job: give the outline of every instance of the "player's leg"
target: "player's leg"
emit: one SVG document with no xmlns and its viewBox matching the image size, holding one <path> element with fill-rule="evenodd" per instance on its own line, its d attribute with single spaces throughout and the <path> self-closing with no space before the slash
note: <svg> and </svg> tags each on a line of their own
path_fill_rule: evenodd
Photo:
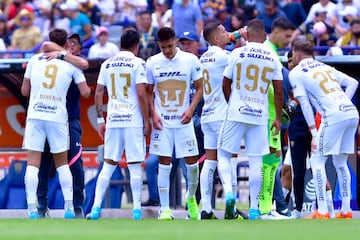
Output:
<svg viewBox="0 0 360 240">
<path fill-rule="evenodd" d="M 249 176 L 250 198 L 249 220 L 254 220 L 260 218 L 259 203 L 259 197 L 262 185 L 262 176 L 261 172 L 262 164 L 262 156 L 263 156 L 269 153 L 269 145 L 267 136 L 268 132 L 268 129 L 266 125 L 248 125 L 247 131 L 245 135 L 245 150 L 249 157 L 249 169 L 250 167 Z M 266 136 L 260 138 L 257 136 Z"/>
<path fill-rule="evenodd" d="M 41 153 L 43 150 L 46 137 L 44 122 L 42 121 L 32 119 L 28 119 L 26 125 L 23 143 L 23 148 L 27 150 L 27 165 L 24 179 L 29 218 L 39 218 L 39 216 L 36 205 L 37 201 L 37 195 L 36 195 L 38 184 L 38 174 L 40 165 L 41 157 Z"/>
<path fill-rule="evenodd" d="M 125 149 L 128 167 L 130 174 L 130 184 L 132 193 L 133 203 L 133 220 L 141 220 L 142 218 L 141 206 L 142 190 L 143 183 L 142 174 L 141 164 L 145 159 L 146 149 L 146 145 L 142 127 L 137 128 L 133 127 L 134 128 L 125 128 Z"/>
<path fill-rule="evenodd" d="M 342 140 L 334 143 L 334 147 L 338 147 L 338 154 L 332 155 L 333 164 L 336 170 L 339 184 L 342 202 L 341 209 L 339 214 L 337 214 L 336 218 L 352 218 L 352 212 L 350 204 L 351 202 L 351 176 L 349 168 L 347 163 L 348 155 L 354 153 L 355 137 L 358 125 L 358 118 L 354 119 L 350 119 L 339 123 L 335 125 L 333 130 L 328 134 Z M 344 129 L 343 134 L 341 138 L 334 134 L 339 134 L 340 130 L 338 129 Z"/>
<path fill-rule="evenodd" d="M 123 135 L 123 129 L 117 128 L 110 128 L 105 130 L 104 149 L 104 162 L 101 170 L 98 176 L 95 189 L 95 194 L 94 201 L 93 205 L 89 214 L 87 214 L 86 218 L 92 220 L 96 220 L 100 218 L 101 212 L 101 205 L 110 182 L 111 177 L 116 168 L 118 164 L 118 160 L 120 159 L 123 152 L 124 152 Z"/>
<path fill-rule="evenodd" d="M 262 184 L 262 188 L 259 200 L 259 206 L 261 214 L 269 214 L 272 208 L 274 185 L 275 181 L 276 171 L 281 160 L 281 133 L 274 135 L 270 129 L 268 129 L 268 134 L 270 150 L 270 154 L 264 155 L 262 159 L 262 173 L 263 177 Z M 269 126 L 271 124 L 269 119 Z"/>
<path fill-rule="evenodd" d="M 73 203 L 73 184 L 72 175 L 68 163 L 69 136 L 69 129 L 68 122 L 64 123 L 46 122 L 46 136 L 49 142 L 50 150 L 53 154 L 54 162 L 56 170 L 58 174 L 60 184 L 64 199 L 64 207 L 65 211 L 64 218 L 75 218 Z"/>
<path fill-rule="evenodd" d="M 202 169 L 200 175 L 200 187 L 202 207 L 201 215 L 201 219 L 214 219 L 216 218 L 213 212 L 212 206 L 211 202 L 213 194 L 214 174 L 216 170 L 217 164 L 217 151 L 216 151 L 218 135 L 218 131 L 214 131 L 214 127 L 212 127 L 211 123 L 204 123 L 202 127 L 204 134 L 204 145 L 206 153 L 206 158 L 204 161 Z M 218 123 L 219 127 L 220 129 L 221 123 Z"/>
<path fill-rule="evenodd" d="M 29 218 L 39 218 L 39 215 L 36 207 L 37 199 L 36 193 L 38 184 L 38 175 L 40 163 L 41 153 L 42 152 L 29 150 L 27 152 L 27 165 L 24 179 L 25 183 L 26 196 L 27 200 Z"/>
<path fill-rule="evenodd" d="M 191 123 L 181 128 L 175 129 L 175 149 L 176 157 L 180 158 L 184 157 L 186 163 L 187 181 L 187 187 L 186 200 L 187 204 L 188 214 L 191 219 L 198 219 L 199 212 L 197 203 L 195 195 L 198 185 L 199 177 L 198 154 L 198 147 L 194 127 Z"/>
<path fill-rule="evenodd" d="M 314 184 L 316 195 L 318 208 L 317 212 L 313 216 L 313 218 L 329 218 L 329 216 L 326 197 L 326 178 L 327 180 L 326 174 L 325 165 L 327 158 L 328 157 L 324 157 L 317 155 L 319 154 L 313 154 L 310 159 L 311 166 L 313 177 Z"/>
<path fill-rule="evenodd" d="M 165 128 L 160 130 L 153 129 L 151 134 L 150 149 L 150 153 L 159 156 L 159 162 L 157 182 L 159 195 L 160 205 L 159 214 L 158 219 L 163 220 L 169 220 L 174 218 L 170 209 L 169 201 L 170 177 L 171 168 L 172 168 L 171 162 L 171 158 L 173 153 L 174 145 L 174 129 Z"/>
<path fill-rule="evenodd" d="M 235 197 L 233 193 L 232 184 L 232 179 L 233 175 L 232 173 L 231 158 L 232 154 L 236 154 L 239 152 L 241 145 L 241 141 L 245 132 L 248 126 L 239 122 L 224 120 L 224 121 L 221 127 L 218 141 L 217 146 L 218 170 L 220 178 L 221 179 L 225 195 L 226 206 L 225 209 L 225 218 L 234 218 L 235 214 Z"/>
<path fill-rule="evenodd" d="M 48 182 L 50 169 L 53 161 L 53 157 L 50 151 L 48 143 L 46 142 L 45 146 L 44 151 L 41 155 L 41 162 L 38 175 L 39 179 L 37 190 L 38 205 L 37 207 L 40 218 L 48 218 L 50 217 L 49 213 L 48 204 Z"/>
<path fill-rule="evenodd" d="M 54 161 L 57 173 L 58 173 L 59 181 L 63 195 L 64 199 L 64 205 L 65 213 L 64 218 L 74 218 L 75 216 L 73 204 L 73 186 L 72 175 L 69 166 L 67 162 L 67 151 L 63 152 L 57 153 L 53 153 Z M 51 147 L 51 142 L 50 145 Z"/>
</svg>

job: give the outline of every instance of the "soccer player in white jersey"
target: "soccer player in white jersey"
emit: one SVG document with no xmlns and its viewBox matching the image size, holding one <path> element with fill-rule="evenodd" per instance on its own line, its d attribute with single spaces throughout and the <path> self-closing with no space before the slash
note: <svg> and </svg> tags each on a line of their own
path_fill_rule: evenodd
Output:
<svg viewBox="0 0 360 240">
<path fill-rule="evenodd" d="M 226 45 L 230 44 L 229 34 L 219 22 L 209 22 L 204 26 L 203 35 L 205 39 L 210 45 L 205 53 L 202 54 L 200 61 L 202 63 L 203 73 L 203 94 L 204 104 L 201 119 L 201 124 L 204 135 L 204 145 L 207 159 L 204 162 L 200 175 L 200 186 L 202 206 L 201 219 L 214 219 L 216 218 L 212 210 L 211 202 L 212 194 L 214 173 L 217 166 L 217 142 L 222 122 L 225 118 L 227 105 L 222 89 L 223 72 L 227 64 L 230 53 L 225 50 Z M 231 179 L 237 184 L 236 176 Z M 236 170 L 237 158 L 235 158 L 236 162 L 232 161 L 235 165 Z M 225 216 L 225 218 L 233 218 L 233 216 Z"/>
<path fill-rule="evenodd" d="M 333 163 L 337 173 L 342 201 L 341 209 L 335 218 L 352 218 L 352 213 L 350 205 L 351 197 L 351 176 L 347 164 L 348 155 L 354 153 L 354 138 L 358 124 L 359 115 L 357 109 L 350 100 L 353 96 L 359 83 L 353 78 L 325 64 L 318 61 L 313 58 L 313 47 L 309 41 L 298 40 L 294 42 L 292 60 L 296 67 L 291 71 L 289 76 L 295 98 L 299 101 L 306 121 L 310 129 L 312 136 L 312 154 L 310 160 L 317 198 L 318 210 L 313 218 L 329 218 L 329 215 L 326 198 L 326 179 L 325 162 L 328 157 L 332 156 Z M 314 116 L 312 108 L 313 106 L 322 116 L 320 127 L 316 131 Z M 341 90 L 344 86 L 345 91 Z"/>
<path fill-rule="evenodd" d="M 150 112 L 153 122 L 153 126 L 150 144 L 150 153 L 159 156 L 158 184 L 160 203 L 159 215 L 158 218 L 162 220 L 168 220 L 173 219 L 172 213 L 169 207 L 169 178 L 171 167 L 171 156 L 175 147 L 176 158 L 185 158 L 187 173 L 188 184 L 186 198 L 189 218 L 194 219 L 198 219 L 198 206 L 195 198 L 195 194 L 198 183 L 199 171 L 197 159 L 198 149 L 192 119 L 193 113 L 202 96 L 202 83 L 201 66 L 200 62 L 195 55 L 183 51 L 177 48 L 178 41 L 176 38 L 174 30 L 170 28 L 164 27 L 158 30 L 158 42 L 161 52 L 149 58 L 146 67 L 149 84 L 147 88 L 149 102 Z M 190 104 L 190 82 L 194 82 L 195 92 Z"/>
<path fill-rule="evenodd" d="M 246 46 L 233 50 L 230 56 L 228 64 L 224 70 L 223 87 L 224 96 L 228 104 L 226 116 L 220 131 L 218 143 L 218 168 L 225 194 L 226 202 L 225 214 L 230 215 L 234 215 L 235 196 L 232 191 L 231 170 L 230 158 L 232 154 L 238 153 L 241 145 L 241 141 L 244 137 L 245 143 L 245 151 L 249 158 L 249 162 L 250 172 L 249 176 L 250 194 L 250 199 L 249 220 L 259 219 L 260 215 L 258 204 L 259 196 L 262 183 L 261 167 L 262 161 L 262 156 L 269 153 L 268 132 L 268 97 L 267 97 L 269 85 L 273 83 L 275 96 L 276 116 L 275 120 L 271 125 L 276 135 L 281 129 L 281 110 L 283 103 L 282 74 L 282 67 L 276 56 L 272 52 L 263 46 L 266 35 L 263 22 L 256 19 L 249 22 L 247 30 L 248 32 L 248 42 Z"/>
<path fill-rule="evenodd" d="M 30 59 L 27 66 L 21 88 L 21 94 L 29 98 L 29 103 L 23 144 L 23 148 L 27 150 L 27 166 L 25 176 L 25 186 L 27 199 L 29 218 L 39 218 L 37 207 L 37 198 L 36 194 L 38 182 L 38 175 L 41 159 L 41 154 L 44 149 L 46 138 L 49 142 L 50 150 L 53 155 L 55 166 L 59 175 L 59 179 L 65 203 L 65 209 L 64 218 L 74 218 L 72 176 L 68 164 L 67 152 L 69 148 L 69 138 L 68 117 L 66 107 L 66 99 L 67 91 L 73 79 L 78 86 L 82 97 L 89 97 L 90 91 L 82 71 L 78 69 L 68 62 L 57 59 L 48 60 L 43 54 L 37 54 Z M 50 41 L 54 42 L 61 46 L 65 47 L 67 40 L 67 32 L 62 29 L 55 29 L 49 33 Z"/>
<path fill-rule="evenodd" d="M 94 202 L 91 212 L 87 215 L 87 219 L 95 220 L 100 218 L 101 206 L 107 188 L 108 188 L 111 176 L 115 170 L 122 155 L 125 149 L 128 166 L 130 174 L 130 184 L 132 192 L 133 202 L 133 220 L 142 220 L 141 202 L 142 182 L 142 173 L 141 164 L 145 159 L 146 149 L 145 139 L 144 135 L 150 134 L 150 124 L 146 90 L 147 81 L 144 60 L 136 56 L 138 52 L 140 38 L 138 33 L 131 29 L 124 32 L 121 38 L 121 50 L 117 55 L 106 60 L 101 66 L 95 94 L 95 102 L 97 114 L 98 128 L 98 132 L 101 138 L 104 139 L 104 163 L 98 178 L 96 185 Z M 103 97 L 105 93 L 105 86 L 107 90 L 109 99 L 107 106 L 107 112 L 106 125 L 103 116 Z"/>
</svg>

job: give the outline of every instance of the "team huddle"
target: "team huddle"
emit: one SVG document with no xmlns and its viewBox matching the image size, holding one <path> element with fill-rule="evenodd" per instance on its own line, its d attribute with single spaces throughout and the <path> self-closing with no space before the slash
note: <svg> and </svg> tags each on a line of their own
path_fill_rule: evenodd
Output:
<svg viewBox="0 0 360 240">
<path fill-rule="evenodd" d="M 137 56 L 140 38 L 136 30 L 128 29 L 122 33 L 120 44 L 121 50 L 117 55 L 105 61 L 101 66 L 95 92 L 95 102 L 99 135 L 104 141 L 104 162 L 96 184 L 94 203 L 86 218 L 93 220 L 101 218 L 101 206 L 112 175 L 124 150 L 130 174 L 130 183 L 133 201 L 132 215 L 134 220 L 141 220 L 143 216 L 141 208 L 142 178 L 141 163 L 145 161 L 146 149 L 145 137 L 150 136 L 150 153 L 159 156 L 158 185 L 160 204 L 158 220 L 169 220 L 174 219 L 169 202 L 171 159 L 174 153 L 177 158 L 185 158 L 187 173 L 186 202 L 189 219 L 216 219 L 211 203 L 214 172 L 218 169 L 225 196 L 225 219 L 240 219 L 244 217 L 236 208 L 237 176 L 236 172 L 237 158 L 243 140 L 249 161 L 250 208 L 248 216 L 249 220 L 268 219 L 272 214 L 272 208 L 275 173 L 281 160 L 281 146 L 280 135 L 284 102 L 283 77 L 283 67 L 276 52 L 266 38 L 263 21 L 251 20 L 241 34 L 247 41 L 246 45 L 229 52 L 224 49 L 230 42 L 229 34 L 221 24 L 215 21 L 205 24 L 203 35 L 209 46 L 199 59 L 194 55 L 178 48 L 174 30 L 166 27 L 160 28 L 157 35 L 160 52 L 145 61 Z M 330 218 L 325 197 L 326 178 L 325 165 L 326 159 L 331 155 L 340 183 L 342 206 L 338 217 L 350 215 L 350 174 L 347 164 L 347 155 L 354 153 L 354 138 L 358 124 L 358 111 L 351 101 L 358 84 L 356 80 L 314 59 L 312 46 L 308 41 L 296 40 L 292 47 L 292 60 L 296 67 L 288 74 L 292 90 L 292 99 L 300 105 L 313 138 L 312 152 L 310 161 L 314 178 L 318 207 L 316 218 Z M 67 163 L 66 151 L 69 147 L 65 94 L 73 78 L 78 85 L 81 95 L 88 97 L 90 91 L 83 76 L 69 63 L 60 59 L 46 60 L 39 53 L 28 62 L 21 93 L 30 98 L 24 141 L 24 148 L 28 150 L 28 164 L 25 178 L 29 217 L 38 218 L 36 203 L 37 175 L 46 138 L 53 154 L 65 201 L 65 218 L 75 218 L 72 192 L 73 182 Z M 204 135 L 204 145 L 206 158 L 200 173 L 198 162 L 198 146 L 192 118 L 195 110 L 201 99 L 205 100 L 201 116 L 201 128 Z M 320 127 L 316 131 L 313 107 L 323 116 Z M 50 34 L 50 40 L 62 45 L 63 33 Z M 199 184 L 202 207 L 200 212 L 195 195 Z M 106 120 L 104 116 L 104 94 L 108 95 Z M 278 209 L 283 216 L 289 218 L 292 214 L 286 209 Z M 39 96 L 49 94 L 55 97 L 43 99 Z"/>
</svg>

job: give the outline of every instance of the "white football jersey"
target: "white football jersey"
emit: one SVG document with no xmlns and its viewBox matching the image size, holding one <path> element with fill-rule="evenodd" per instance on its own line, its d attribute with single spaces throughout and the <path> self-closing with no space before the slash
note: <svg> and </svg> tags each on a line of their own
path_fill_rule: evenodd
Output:
<svg viewBox="0 0 360 240">
<path fill-rule="evenodd" d="M 203 85 L 203 94 L 204 104 L 201 117 L 201 123 L 205 123 L 217 121 L 221 121 L 225 119 L 227 104 L 222 90 L 223 74 L 225 68 L 228 62 L 230 52 L 224 50 L 217 46 L 210 46 L 206 52 L 201 56 L 200 61 L 202 65 Z"/>
<path fill-rule="evenodd" d="M 357 109 L 341 88 L 341 81 L 347 77 L 341 72 L 336 70 L 336 69 L 318 61 L 312 58 L 303 59 L 289 74 L 289 79 L 293 89 L 294 97 L 303 96 L 309 98 L 311 105 L 322 115 L 322 121 L 325 121 L 330 124 L 358 116 Z"/>
<path fill-rule="evenodd" d="M 154 84 L 155 97 L 154 104 L 156 113 L 161 117 L 164 127 L 176 128 L 184 126 L 181 122 L 183 113 L 187 110 L 190 104 L 190 85 L 192 81 L 201 80 L 202 75 L 200 62 L 195 55 L 177 49 L 176 55 L 171 59 L 166 58 L 162 53 L 157 54 L 149 58 L 146 65 L 147 77 L 150 84 Z M 192 124 L 192 120 L 191 122 L 188 124 Z"/>
<path fill-rule="evenodd" d="M 98 78 L 97 83 L 106 86 L 108 94 L 107 115 L 106 128 L 133 127 L 143 127 L 143 118 L 140 109 L 136 88 L 136 84 L 147 83 L 145 67 L 145 62 L 140 58 L 135 56 L 132 52 L 126 51 L 121 51 L 115 56 L 108 59 L 103 63 L 102 63 Z"/>
<path fill-rule="evenodd" d="M 272 80 L 282 80 L 282 66 L 275 55 L 261 43 L 249 42 L 247 45 L 233 50 L 230 56 L 228 64 L 224 71 L 224 76 L 232 80 L 231 93 L 229 100 L 228 107 L 227 118 L 228 120 L 260 125 L 268 125 L 268 90 Z"/>
<path fill-rule="evenodd" d="M 68 123 L 68 116 L 66 106 L 66 98 L 68 89 L 73 78 L 76 84 L 78 84 L 86 80 L 81 70 L 66 61 L 55 59 L 49 61 L 45 58 L 42 57 L 42 54 L 37 54 L 30 59 L 27 65 L 24 77 L 29 78 L 31 86 L 28 111 L 27 116 L 28 119 L 36 119 L 64 123 Z"/>
</svg>

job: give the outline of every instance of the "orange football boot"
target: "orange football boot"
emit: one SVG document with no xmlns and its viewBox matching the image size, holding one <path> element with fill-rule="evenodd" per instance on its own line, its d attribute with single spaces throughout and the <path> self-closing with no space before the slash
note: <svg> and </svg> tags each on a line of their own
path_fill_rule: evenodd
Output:
<svg viewBox="0 0 360 240">
<path fill-rule="evenodd" d="M 352 211 L 351 213 L 350 211 L 346 213 L 340 212 L 335 216 L 335 218 L 340 219 L 352 219 Z"/>
<path fill-rule="evenodd" d="M 306 219 L 329 219 L 330 217 L 330 216 L 329 212 L 328 212 L 324 214 L 321 214 L 317 211 L 319 210 L 315 210 L 313 213 L 306 217 Z"/>
</svg>

